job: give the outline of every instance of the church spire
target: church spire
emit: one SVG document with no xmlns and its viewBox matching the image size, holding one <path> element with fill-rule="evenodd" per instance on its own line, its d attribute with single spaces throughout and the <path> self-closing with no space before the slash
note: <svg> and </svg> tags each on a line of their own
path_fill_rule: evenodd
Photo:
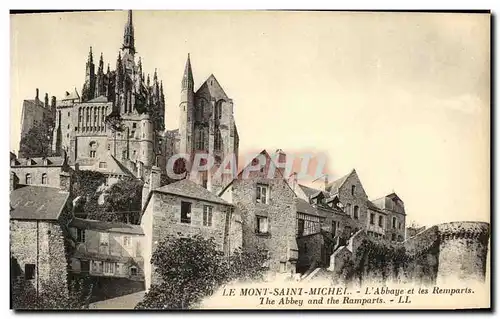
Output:
<svg viewBox="0 0 500 319">
<path fill-rule="evenodd" d="M 104 66 L 103 57 L 102 51 L 101 53 L 99 63 L 98 69 L 98 73 L 103 74 L 104 70 Z"/>
<path fill-rule="evenodd" d="M 190 55 L 188 52 L 188 55 L 186 63 L 183 77 L 182 82 L 182 90 L 187 89 L 193 89 L 194 85 L 194 83 L 191 65 L 190 59 Z"/>
<path fill-rule="evenodd" d="M 124 35 L 123 47 L 121 48 L 124 50 L 128 50 L 132 55 L 135 54 L 134 35 L 134 30 L 132 16 L 132 10 L 128 10 L 128 17 L 127 22 L 125 26 Z"/>
<path fill-rule="evenodd" d="M 88 59 L 88 63 L 91 64 L 93 63 L 93 59 L 92 46 L 90 46 L 89 54 Z"/>
</svg>

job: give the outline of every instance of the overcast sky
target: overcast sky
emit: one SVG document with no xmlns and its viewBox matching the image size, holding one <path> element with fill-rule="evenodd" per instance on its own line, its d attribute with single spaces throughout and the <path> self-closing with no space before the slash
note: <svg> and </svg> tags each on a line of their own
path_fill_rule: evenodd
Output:
<svg viewBox="0 0 500 319">
<path fill-rule="evenodd" d="M 136 48 L 146 71 L 152 74 L 156 67 L 163 82 L 166 96 L 166 123 L 168 129 L 177 129 L 181 79 L 187 54 L 190 51 L 196 89 L 212 72 L 234 103 L 234 111 L 240 137 L 240 154 L 253 150 L 282 148 L 285 152 L 309 150 L 328 154 L 331 179 L 344 175 L 355 167 L 370 198 L 376 198 L 393 191 L 397 192 L 405 203 L 409 220 L 425 225 L 455 220 L 474 220 L 489 221 L 489 84 L 490 78 L 489 15 L 474 14 L 287 12 L 192 12 L 134 11 L 134 19 Z M 118 52 L 122 42 L 126 12 L 100 12 L 26 15 L 11 16 L 11 150 L 18 150 L 22 100 L 34 98 L 35 88 L 39 87 L 41 98 L 46 92 L 59 98 L 65 91 L 82 87 L 89 47 L 93 47 L 95 62 L 102 51 L 106 62 L 114 69 Z"/>
</svg>

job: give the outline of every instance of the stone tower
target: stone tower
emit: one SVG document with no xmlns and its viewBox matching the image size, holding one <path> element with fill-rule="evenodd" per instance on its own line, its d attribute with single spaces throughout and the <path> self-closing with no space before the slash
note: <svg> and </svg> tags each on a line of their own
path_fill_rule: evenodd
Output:
<svg viewBox="0 0 500 319">
<path fill-rule="evenodd" d="M 188 56 L 182 80 L 181 90 L 179 132 L 180 138 L 179 153 L 188 154 L 191 162 L 194 158 L 196 153 L 208 154 L 209 158 L 213 158 L 215 167 L 210 172 L 198 174 L 196 181 L 214 193 L 218 193 L 234 176 L 225 173 L 220 179 L 214 178 L 220 165 L 231 158 L 231 166 L 236 170 L 238 159 L 239 139 L 233 112 L 233 101 L 226 94 L 213 74 L 195 91 L 190 56 Z"/>
</svg>

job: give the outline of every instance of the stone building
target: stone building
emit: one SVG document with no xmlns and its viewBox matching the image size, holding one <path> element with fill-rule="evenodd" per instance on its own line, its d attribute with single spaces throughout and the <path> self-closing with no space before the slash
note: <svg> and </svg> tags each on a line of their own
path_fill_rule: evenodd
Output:
<svg viewBox="0 0 500 319">
<path fill-rule="evenodd" d="M 386 237 L 393 241 L 405 241 L 406 218 L 406 214 L 405 210 L 404 203 L 395 192 L 390 194 L 385 196 L 378 199 L 372 201 L 373 204 L 386 214 Z"/>
<path fill-rule="evenodd" d="M 214 177 L 214 172 L 223 162 L 226 157 L 230 156 L 235 158 L 236 168 L 238 162 L 239 138 L 233 113 L 233 100 L 228 97 L 213 74 L 195 91 L 194 86 L 194 79 L 189 55 L 188 53 L 184 74 L 182 78 L 179 129 L 179 148 L 176 153 L 189 155 L 191 161 L 196 153 L 208 154 L 214 158 L 215 166 L 214 170 L 200 177 L 199 183 L 214 193 L 218 193 L 235 176 L 222 175 L 220 179 Z"/>
<path fill-rule="evenodd" d="M 242 219 L 242 230 L 243 248 L 252 249 L 259 248 L 267 251 L 269 260 L 269 271 L 284 274 L 295 274 L 298 257 L 298 250 L 296 238 L 297 217 L 296 212 L 295 193 L 282 175 L 282 171 L 278 169 L 268 153 L 264 150 L 246 167 L 221 191 L 220 196 L 227 201 L 235 206 Z"/>
<path fill-rule="evenodd" d="M 10 168 L 12 177 L 16 180 L 18 185 L 31 185 L 53 187 L 60 187 L 60 176 L 61 170 L 69 171 L 70 169 L 64 156 L 59 156 L 57 157 L 47 157 L 25 158 L 16 158 L 18 157 L 11 158 Z"/>
<path fill-rule="evenodd" d="M 37 298 L 41 293 L 55 289 L 67 290 L 67 274 L 68 262 L 66 258 L 67 249 L 65 242 L 67 231 L 66 226 L 71 216 L 70 183 L 68 174 L 62 171 L 60 181 L 60 188 L 29 185 L 11 186 L 10 203 L 11 207 L 10 216 L 10 255 L 12 267 L 12 293 L 17 296 L 31 294 Z"/>
<path fill-rule="evenodd" d="M 39 90 L 37 87 L 35 98 L 23 101 L 21 119 L 21 139 L 34 127 L 39 124 L 44 123 L 49 123 L 49 128 L 53 129 L 53 125 L 55 117 L 56 102 L 56 98 L 52 96 L 49 102 L 49 97 L 47 92 L 45 95 L 44 101 L 41 101 L 39 97 Z M 20 157 L 24 156 L 24 154 L 19 154 Z"/>
<path fill-rule="evenodd" d="M 104 60 L 101 54 L 97 67 L 94 63 L 94 56 L 91 47 L 85 68 L 85 80 L 80 97 L 76 90 L 56 103 L 55 112 L 55 125 L 52 151 L 58 152 L 67 150 L 72 165 L 82 162 L 104 162 L 112 155 L 137 177 L 142 178 L 149 175 L 149 169 L 154 165 L 165 162 L 165 145 L 163 136 L 165 117 L 165 98 L 162 84 L 155 69 L 152 81 L 143 71 L 141 59 L 136 60 L 136 52 L 132 12 L 129 11 L 124 33 L 122 46 L 117 58 L 115 70 L 111 70 L 109 64 L 104 71 Z"/>
<path fill-rule="evenodd" d="M 114 222 L 107 222 L 77 218 L 73 218 L 69 224 L 69 236 L 75 247 L 70 257 L 70 270 L 73 275 L 90 275 L 97 283 L 93 291 L 94 299 L 106 299 L 126 294 L 144 290 L 144 261 L 142 253 L 144 234 L 141 226 Z"/>
<path fill-rule="evenodd" d="M 235 213 L 232 205 L 191 180 L 186 179 L 160 187 L 156 185 L 149 185 L 151 190 L 144 200 L 143 212 L 141 223 L 145 235 L 144 244 L 142 251 L 143 259 L 149 261 L 158 243 L 170 236 L 190 236 L 199 234 L 206 238 L 213 238 L 219 250 L 229 254 L 234 250 L 242 247 L 241 228 L 241 221 L 239 215 Z M 155 280 L 154 267 L 146 261 L 144 269 L 146 289 L 148 289 Z M 154 183 L 160 183 L 153 173 L 150 181 Z"/>
</svg>

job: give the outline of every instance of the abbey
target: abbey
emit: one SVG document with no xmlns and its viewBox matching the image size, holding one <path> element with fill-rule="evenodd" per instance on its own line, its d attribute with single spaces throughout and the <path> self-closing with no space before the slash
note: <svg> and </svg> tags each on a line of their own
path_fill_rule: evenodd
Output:
<svg viewBox="0 0 500 319">
<path fill-rule="evenodd" d="M 158 78 L 156 69 L 151 81 L 150 74 L 146 76 L 142 68 L 141 58 L 136 56 L 132 11 L 129 11 L 123 37 L 123 44 L 117 55 L 115 69 L 111 70 L 109 64 L 104 69 L 104 59 L 101 53 L 96 69 L 91 46 L 85 70 L 85 81 L 80 94 L 75 90 L 56 102 L 56 111 L 52 150 L 60 155 L 63 149 L 69 154 L 70 163 L 78 165 L 82 168 L 95 166 L 106 169 L 111 159 L 120 162 L 133 176 L 141 178 L 146 176 L 152 166 L 165 162 L 163 132 L 165 128 L 165 97 L 163 91 L 163 84 Z"/>
</svg>

